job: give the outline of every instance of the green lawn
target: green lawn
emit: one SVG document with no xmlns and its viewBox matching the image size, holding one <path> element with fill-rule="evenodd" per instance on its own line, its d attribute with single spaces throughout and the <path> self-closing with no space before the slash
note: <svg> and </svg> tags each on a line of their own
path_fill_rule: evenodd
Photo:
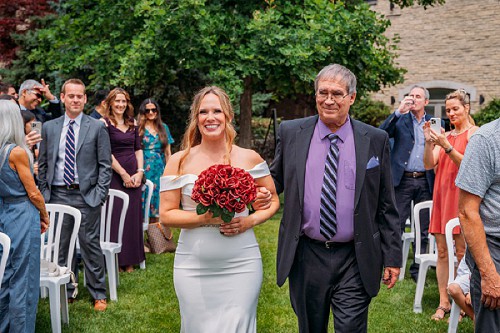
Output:
<svg viewBox="0 0 500 333">
<path fill-rule="evenodd" d="M 69 305 L 70 326 L 63 325 L 63 332 L 180 332 L 180 316 L 172 279 L 173 254 L 154 255 L 147 254 L 147 270 L 137 270 L 132 273 L 120 273 L 121 284 L 118 288 L 118 301 L 109 303 L 108 310 L 102 314 L 93 311 L 89 294 L 85 288 L 80 288 L 79 301 Z M 438 303 L 438 296 L 435 272 L 430 270 L 427 277 L 427 283 L 423 299 L 424 314 L 414 314 L 412 308 L 415 284 L 410 278 L 398 283 L 392 290 L 388 290 L 383 285 L 379 295 L 372 301 L 369 319 L 369 332 L 447 332 L 447 323 L 430 321 L 430 317 Z M 279 289 L 275 282 L 275 258 L 280 214 L 278 216 L 255 229 L 263 257 L 264 271 L 264 279 L 259 301 L 258 316 L 258 332 L 287 333 L 297 332 L 296 319 L 289 302 L 287 285 Z M 36 332 L 51 332 L 49 305 L 48 299 L 42 299 L 39 304 L 36 327 Z M 473 323 L 467 318 L 459 326 L 459 332 L 473 332 Z"/>
</svg>

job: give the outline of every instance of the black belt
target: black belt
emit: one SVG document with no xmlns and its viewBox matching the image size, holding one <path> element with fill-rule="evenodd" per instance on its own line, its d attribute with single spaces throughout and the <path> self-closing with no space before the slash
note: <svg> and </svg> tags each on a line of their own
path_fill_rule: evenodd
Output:
<svg viewBox="0 0 500 333">
<path fill-rule="evenodd" d="M 327 249 L 330 249 L 342 247 L 348 245 L 353 245 L 354 241 L 343 242 L 325 241 L 321 241 L 310 238 L 308 236 L 304 235 L 303 234 L 302 238 L 307 241 L 313 244 L 319 245 Z"/>
<path fill-rule="evenodd" d="M 80 189 L 79 184 L 72 184 L 70 185 L 52 185 L 52 187 L 57 188 L 59 188 L 69 190 L 78 190 Z"/>
<path fill-rule="evenodd" d="M 420 178 L 425 176 L 427 174 L 424 172 L 420 172 L 414 171 L 416 172 L 404 172 L 404 176 L 406 177 L 413 178 Z"/>
</svg>

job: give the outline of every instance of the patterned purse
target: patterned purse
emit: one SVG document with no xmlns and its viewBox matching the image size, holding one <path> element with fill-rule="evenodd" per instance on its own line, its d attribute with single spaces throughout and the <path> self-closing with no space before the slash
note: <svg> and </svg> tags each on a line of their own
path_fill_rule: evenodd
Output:
<svg viewBox="0 0 500 333">
<path fill-rule="evenodd" d="M 169 227 L 166 226 L 159 222 L 154 223 L 149 223 L 147 231 L 147 235 L 150 246 L 151 253 L 159 254 L 169 252 L 175 252 L 176 248 L 175 240 L 174 242 L 173 238 L 173 234 Z"/>
</svg>

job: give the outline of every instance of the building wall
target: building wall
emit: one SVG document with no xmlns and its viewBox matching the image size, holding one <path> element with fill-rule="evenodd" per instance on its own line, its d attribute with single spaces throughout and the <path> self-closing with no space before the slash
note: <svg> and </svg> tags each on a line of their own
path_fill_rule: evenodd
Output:
<svg viewBox="0 0 500 333">
<path fill-rule="evenodd" d="M 413 84 L 421 84 L 429 88 L 445 88 L 452 89 L 465 88 L 471 95 L 472 112 L 477 112 L 481 107 L 479 101 L 484 99 L 483 106 L 494 98 L 500 98 L 500 0 L 447 0 L 445 4 L 427 8 L 426 10 L 421 6 L 401 9 L 397 6 L 391 10 L 390 0 L 382 0 L 373 5 L 373 9 L 391 21 L 391 26 L 386 33 L 389 38 L 398 35 L 400 39 L 397 63 L 407 70 L 404 83 L 396 86 L 384 89 L 372 96 L 390 105 L 392 95 L 395 109 L 401 99 Z"/>
</svg>

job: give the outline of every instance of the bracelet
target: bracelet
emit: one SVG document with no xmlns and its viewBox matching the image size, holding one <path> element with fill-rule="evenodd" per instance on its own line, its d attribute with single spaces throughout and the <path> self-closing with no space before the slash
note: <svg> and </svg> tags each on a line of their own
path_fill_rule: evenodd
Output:
<svg viewBox="0 0 500 333">
<path fill-rule="evenodd" d="M 448 147 L 450 148 L 444 149 L 444 152 L 447 154 L 451 153 L 454 148 L 453 146 Z"/>
<path fill-rule="evenodd" d="M 139 172 L 143 172 L 143 174 L 145 170 L 143 168 L 139 168 L 135 171 Z"/>
</svg>

